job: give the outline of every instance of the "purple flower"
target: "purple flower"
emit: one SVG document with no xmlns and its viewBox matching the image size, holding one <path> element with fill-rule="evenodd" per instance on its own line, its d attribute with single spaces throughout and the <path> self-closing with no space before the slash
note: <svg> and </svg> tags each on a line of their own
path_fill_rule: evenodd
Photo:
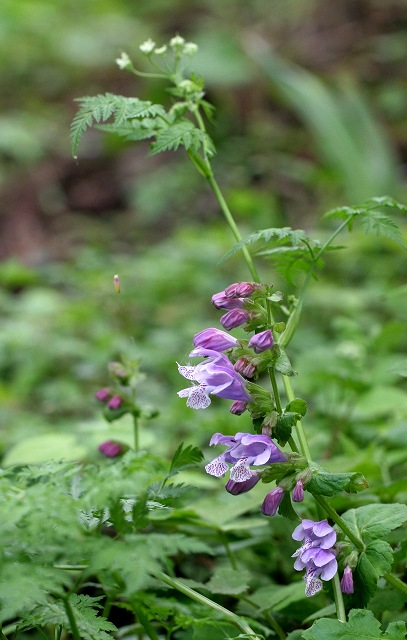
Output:
<svg viewBox="0 0 407 640">
<path fill-rule="evenodd" d="M 268 436 L 262 435 L 254 435 L 240 432 L 233 436 L 225 436 L 219 433 L 215 433 L 210 440 L 210 446 L 220 444 L 228 446 L 226 451 L 206 465 L 205 469 L 208 474 L 218 477 L 222 477 L 229 469 L 229 464 L 232 464 L 230 475 L 231 480 L 238 483 L 251 480 L 253 472 L 250 470 L 250 466 L 268 465 L 277 462 L 286 461 L 286 457 L 271 440 Z"/>
<path fill-rule="evenodd" d="M 213 350 L 198 347 L 190 353 L 190 357 L 204 357 L 207 359 L 195 366 L 178 366 L 179 373 L 188 379 L 200 383 L 196 386 L 193 386 L 182 390 L 178 392 L 179 397 L 188 397 L 187 406 L 196 409 L 203 409 L 209 406 L 211 402 L 208 394 L 212 394 L 222 398 L 247 402 L 251 402 L 252 398 L 245 388 L 245 381 L 243 377 L 235 371 L 232 364 L 227 357 L 223 354 Z"/>
<path fill-rule="evenodd" d="M 343 576 L 340 582 L 340 586 L 343 593 L 348 594 L 352 594 L 354 590 L 353 578 L 351 566 L 347 565 L 344 570 Z"/>
<path fill-rule="evenodd" d="M 284 496 L 285 490 L 281 487 L 277 486 L 277 487 L 267 494 L 262 504 L 261 510 L 264 515 L 269 516 L 274 516 L 277 512 L 279 506 Z"/>
<path fill-rule="evenodd" d="M 221 317 L 220 322 L 225 329 L 230 330 L 239 326 L 245 323 L 250 318 L 249 312 L 243 309 L 232 309 Z"/>
<path fill-rule="evenodd" d="M 99 445 L 98 449 L 101 453 L 107 457 L 113 458 L 119 456 L 123 451 L 122 445 L 116 442 L 108 440 Z"/>
<path fill-rule="evenodd" d="M 111 390 L 108 388 L 102 388 L 95 393 L 95 398 L 99 401 L 103 403 L 106 403 L 111 397 Z"/>
<path fill-rule="evenodd" d="M 247 407 L 247 403 L 239 400 L 237 400 L 231 405 L 230 410 L 230 412 L 235 415 L 240 415 L 246 411 Z"/>
<path fill-rule="evenodd" d="M 255 472 L 251 472 L 252 474 L 248 479 L 241 482 L 237 482 L 233 480 L 229 479 L 225 486 L 225 488 L 230 494 L 235 495 L 239 495 L 245 493 L 249 491 L 257 484 L 261 477 Z"/>
<path fill-rule="evenodd" d="M 256 287 L 252 283 L 244 282 L 240 282 L 229 285 L 225 290 L 224 293 L 227 298 L 237 298 L 241 297 L 243 298 L 250 297 L 253 293 Z"/>
<path fill-rule="evenodd" d="M 315 522 L 311 520 L 303 520 L 301 524 L 297 526 L 292 535 L 293 539 L 299 541 L 304 540 L 304 544 L 294 553 L 292 557 L 297 557 L 293 568 L 299 571 L 305 569 L 306 573 L 303 579 L 306 583 L 306 588 L 305 593 L 308 598 L 322 589 L 322 584 L 321 580 L 327 581 L 332 579 L 336 573 L 338 568 L 335 551 L 332 548 L 336 541 L 336 533 L 326 520 Z"/>
<path fill-rule="evenodd" d="M 238 340 L 222 330 L 215 328 L 209 328 L 200 332 L 194 336 L 193 343 L 195 347 L 201 347 L 220 352 L 234 347 L 238 344 Z"/>
<path fill-rule="evenodd" d="M 274 339 L 271 330 L 266 330 L 254 335 L 250 340 L 247 347 L 253 348 L 256 353 L 260 353 L 268 349 L 271 349 L 274 343 Z"/>
<path fill-rule="evenodd" d="M 218 309 L 234 309 L 243 307 L 244 302 L 245 302 L 244 298 L 231 298 L 226 296 L 224 291 L 212 295 L 212 302 L 214 306 Z"/>
<path fill-rule="evenodd" d="M 114 395 L 109 401 L 107 404 L 108 408 L 114 410 L 118 409 L 121 405 L 122 404 L 122 400 L 121 396 L 117 395 Z"/>
<path fill-rule="evenodd" d="M 292 500 L 295 502 L 302 502 L 304 498 L 304 485 L 302 481 L 298 480 L 296 484 L 292 493 Z"/>
</svg>

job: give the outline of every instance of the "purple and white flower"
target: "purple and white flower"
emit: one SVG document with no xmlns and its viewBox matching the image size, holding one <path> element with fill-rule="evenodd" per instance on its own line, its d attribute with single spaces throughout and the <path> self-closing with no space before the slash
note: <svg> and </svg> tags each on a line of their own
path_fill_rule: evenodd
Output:
<svg viewBox="0 0 407 640">
<path fill-rule="evenodd" d="M 217 328 L 208 328 L 200 332 L 194 336 L 193 341 L 194 346 L 209 349 L 220 352 L 234 347 L 238 344 L 238 340 L 229 334 Z"/>
<path fill-rule="evenodd" d="M 211 405 L 210 394 L 223 398 L 251 403 L 252 399 L 245 386 L 246 383 L 244 379 L 239 373 L 235 371 L 227 356 L 214 350 L 198 347 L 190 353 L 190 357 L 203 357 L 206 359 L 196 366 L 184 366 L 178 365 L 178 369 L 180 374 L 189 380 L 197 382 L 199 384 L 182 390 L 178 392 L 179 397 L 188 397 L 187 406 L 196 409 L 203 409 Z"/>
<path fill-rule="evenodd" d="M 206 465 L 205 469 L 208 474 L 218 477 L 224 476 L 229 469 L 229 465 L 231 465 L 230 478 L 233 482 L 242 483 L 253 479 L 255 472 L 250 469 L 250 466 L 259 466 L 268 465 L 277 462 L 286 462 L 286 457 L 267 435 L 254 435 L 242 432 L 238 432 L 235 436 L 226 436 L 219 433 L 215 433 L 210 440 L 210 446 L 220 444 L 227 446 L 227 450 Z"/>
<path fill-rule="evenodd" d="M 326 520 L 316 522 L 306 519 L 293 531 L 292 538 L 295 540 L 300 541 L 304 540 L 304 543 L 293 555 L 296 559 L 294 567 L 297 571 L 306 570 L 304 578 L 306 585 L 305 593 L 307 597 L 313 596 L 322 589 L 322 581 L 328 581 L 332 579 L 337 572 L 338 566 L 335 552 L 332 548 L 336 541 L 336 533 Z"/>
</svg>

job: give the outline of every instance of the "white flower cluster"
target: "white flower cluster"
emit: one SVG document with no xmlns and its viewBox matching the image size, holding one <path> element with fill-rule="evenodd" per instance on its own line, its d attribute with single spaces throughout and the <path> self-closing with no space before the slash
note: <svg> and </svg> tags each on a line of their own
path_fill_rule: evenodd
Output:
<svg viewBox="0 0 407 640">
<path fill-rule="evenodd" d="M 169 41 L 169 46 L 176 54 L 183 54 L 191 56 L 195 54 L 198 50 L 198 46 L 192 42 L 186 42 L 182 36 L 176 35 Z M 162 55 L 167 52 L 168 46 L 166 45 L 157 47 L 155 42 L 150 38 L 139 46 L 139 50 L 143 53 L 148 56 L 153 53 L 156 55 Z"/>
</svg>

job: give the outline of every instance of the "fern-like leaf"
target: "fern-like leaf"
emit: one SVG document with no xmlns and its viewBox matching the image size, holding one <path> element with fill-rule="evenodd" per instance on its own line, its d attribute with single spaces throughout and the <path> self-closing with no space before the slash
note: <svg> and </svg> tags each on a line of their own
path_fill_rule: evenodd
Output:
<svg viewBox="0 0 407 640">
<path fill-rule="evenodd" d="M 151 148 L 150 155 L 154 155 L 161 152 L 169 150 L 177 150 L 181 145 L 187 150 L 196 151 L 205 146 L 206 150 L 209 155 L 213 155 L 213 143 L 207 134 L 199 129 L 190 121 L 186 119 L 182 120 L 173 124 L 163 127 L 161 131 L 157 134 L 156 139 Z"/>
<path fill-rule="evenodd" d="M 299 229 L 295 230 L 289 227 L 284 227 L 280 228 L 271 228 L 260 230 L 246 237 L 245 239 L 233 246 L 231 250 L 221 259 L 220 263 L 222 263 L 240 250 L 245 246 L 261 241 L 267 243 L 273 241 L 279 244 L 289 244 L 293 247 L 299 246 L 303 242 L 307 240 L 307 237 L 304 231 Z"/>
<path fill-rule="evenodd" d="M 99 123 L 107 121 L 110 117 L 114 117 L 113 127 L 119 128 L 128 120 L 150 117 L 165 116 L 165 109 L 160 105 L 153 104 L 149 101 L 143 101 L 136 98 L 132 98 L 106 93 L 91 97 L 83 97 L 76 99 L 81 105 L 72 122 L 71 129 L 72 154 L 75 155 L 79 142 L 85 131 L 95 123 Z"/>
</svg>

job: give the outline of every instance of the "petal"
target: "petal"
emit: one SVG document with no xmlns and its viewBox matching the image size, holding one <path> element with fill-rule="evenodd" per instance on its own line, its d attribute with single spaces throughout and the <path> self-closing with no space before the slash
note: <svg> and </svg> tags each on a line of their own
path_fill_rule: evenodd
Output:
<svg viewBox="0 0 407 640">
<path fill-rule="evenodd" d="M 180 365 L 177 363 L 179 373 L 184 377 L 190 380 L 195 380 L 195 371 L 196 367 L 194 366 L 184 366 Z"/>
<path fill-rule="evenodd" d="M 295 562 L 294 565 L 294 569 L 298 571 L 299 571 L 303 570 L 306 566 L 306 565 L 301 559 L 301 557 L 298 557 Z"/>
<path fill-rule="evenodd" d="M 321 590 L 323 586 L 321 580 L 315 576 L 311 576 L 307 578 L 306 583 L 305 595 L 308 597 L 312 597 L 313 596 Z"/>
<path fill-rule="evenodd" d="M 208 407 L 211 403 L 210 399 L 202 386 L 193 387 L 186 404 L 190 407 L 194 409 L 204 409 Z"/>
<path fill-rule="evenodd" d="M 318 544 L 318 546 L 322 549 L 328 549 L 332 547 L 335 544 L 337 535 L 335 531 L 333 529 L 332 532 L 327 534 L 327 535 L 319 539 Z"/>
<path fill-rule="evenodd" d="M 323 549 L 319 549 L 315 555 L 314 553 L 313 559 L 315 566 L 319 567 L 323 567 L 332 561 L 336 557 L 334 553 L 332 551 L 328 551 Z"/>
<path fill-rule="evenodd" d="M 241 459 L 233 466 L 231 470 L 230 479 L 236 482 L 243 482 L 251 478 L 252 474 L 251 470 L 247 464 L 247 459 Z"/>
<path fill-rule="evenodd" d="M 333 529 L 328 523 L 326 520 L 321 520 L 323 521 L 316 522 L 312 528 L 313 533 L 319 538 L 323 537 L 329 534 L 333 531 Z"/>
<path fill-rule="evenodd" d="M 207 473 L 216 477 L 221 477 L 225 475 L 229 468 L 224 459 L 222 454 L 216 458 L 206 465 L 205 469 Z"/>
<path fill-rule="evenodd" d="M 331 580 L 337 572 L 338 566 L 336 558 L 332 560 L 326 565 L 321 573 L 321 578 L 326 581 Z"/>
<path fill-rule="evenodd" d="M 297 541 L 301 541 L 302 540 L 306 537 L 306 532 L 305 534 L 303 523 L 299 524 L 294 530 L 292 534 L 292 538 Z"/>
<path fill-rule="evenodd" d="M 193 389 L 193 387 L 189 387 L 187 388 L 186 388 L 177 392 L 177 395 L 182 398 L 183 397 L 189 397 Z"/>
<path fill-rule="evenodd" d="M 220 444 L 228 446 L 233 446 L 235 443 L 235 437 L 231 436 L 226 436 L 218 432 L 214 434 L 213 435 L 209 443 L 210 446 Z"/>
</svg>

